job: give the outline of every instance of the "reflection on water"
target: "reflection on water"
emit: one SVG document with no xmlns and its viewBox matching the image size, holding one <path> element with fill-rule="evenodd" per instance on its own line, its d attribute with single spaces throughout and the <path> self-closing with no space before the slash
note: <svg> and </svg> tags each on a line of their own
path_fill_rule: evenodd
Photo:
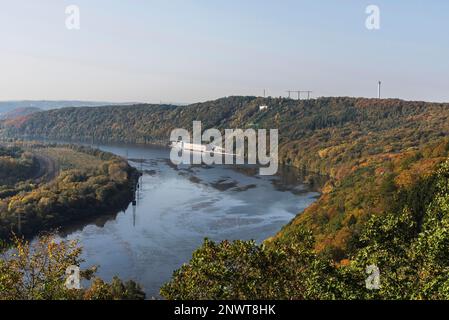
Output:
<svg viewBox="0 0 449 320">
<path fill-rule="evenodd" d="M 104 216 L 66 230 L 62 236 L 68 239 L 79 239 L 84 249 L 85 266 L 100 265 L 99 276 L 109 281 L 115 274 L 125 280 L 132 279 L 142 284 L 149 297 L 158 295 L 159 287 L 170 278 L 173 271 L 189 260 L 193 251 L 200 245 L 205 237 L 218 241 L 226 239 L 253 239 L 259 242 L 273 235 L 299 212 L 312 203 L 317 195 L 298 183 L 298 178 L 290 172 L 280 176 L 273 177 L 256 175 L 254 168 L 245 167 L 236 168 L 221 166 L 174 167 L 168 160 L 169 150 L 161 148 L 130 146 L 101 146 L 101 149 L 123 156 L 127 156 L 131 164 L 144 172 L 139 183 L 136 206 L 130 205 L 126 210 L 110 216 Z"/>
</svg>

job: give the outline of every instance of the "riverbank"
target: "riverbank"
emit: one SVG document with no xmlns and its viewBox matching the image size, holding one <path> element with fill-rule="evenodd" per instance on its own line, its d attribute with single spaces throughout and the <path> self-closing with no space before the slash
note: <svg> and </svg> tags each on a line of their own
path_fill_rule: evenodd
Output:
<svg viewBox="0 0 449 320">
<path fill-rule="evenodd" d="M 97 150 L 76 146 L 64 146 L 33 144 L 25 147 L 33 154 L 52 163 L 52 172 L 42 172 L 39 177 L 47 177 L 40 184 L 32 177 L 9 188 L 17 188 L 22 187 L 17 194 L 0 198 L 0 238 L 6 240 L 13 234 L 32 237 L 42 232 L 52 230 L 92 216 L 114 213 L 127 207 L 134 198 L 135 188 L 139 174 L 137 170 L 128 165 L 127 161 L 119 157 Z M 44 171 L 48 169 L 43 167 L 38 171 Z M 52 175 L 54 179 L 49 179 Z M 24 183 L 27 187 L 23 188 Z"/>
<path fill-rule="evenodd" d="M 98 146 L 100 150 L 128 159 L 130 165 L 143 172 L 136 195 L 136 205 L 110 215 L 94 216 L 76 223 L 70 223 L 57 234 L 64 240 L 78 240 L 84 249 L 83 255 L 86 265 L 100 265 L 99 276 L 110 281 L 115 274 L 124 279 L 132 279 L 142 284 L 148 297 L 160 297 L 159 288 L 171 278 L 172 272 L 191 259 L 193 251 L 200 246 L 205 237 L 218 241 L 229 239 L 255 240 L 260 243 L 277 232 L 298 213 L 315 201 L 319 194 L 313 191 L 306 185 L 301 184 L 301 177 L 291 171 L 280 169 L 279 176 L 263 177 L 253 174 L 258 171 L 247 167 L 221 166 L 182 166 L 174 168 L 169 160 L 170 150 L 166 148 L 154 147 L 131 144 L 107 144 Z"/>
</svg>

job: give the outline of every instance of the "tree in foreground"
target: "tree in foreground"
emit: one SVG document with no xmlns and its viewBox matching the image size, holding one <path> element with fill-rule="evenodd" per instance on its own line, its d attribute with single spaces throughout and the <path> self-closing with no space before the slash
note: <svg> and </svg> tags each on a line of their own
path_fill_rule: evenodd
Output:
<svg viewBox="0 0 449 320">
<path fill-rule="evenodd" d="M 110 284 L 95 276 L 96 268 L 80 271 L 80 278 L 91 282 L 90 287 L 82 289 L 69 289 L 66 285 L 67 277 L 66 270 L 72 266 L 79 266 L 82 262 L 81 256 L 82 250 L 77 241 L 57 241 L 55 237 L 51 235 L 41 237 L 31 244 L 28 242 L 18 238 L 13 239 L 12 247 L 4 248 L 0 262 L 0 300 L 99 300 L 145 299 L 145 295 L 140 286 L 131 280 L 125 283 L 115 277 Z"/>
<path fill-rule="evenodd" d="M 266 245 L 258 245 L 254 242 L 242 241 L 214 243 L 208 240 L 194 253 L 191 261 L 175 272 L 170 282 L 164 285 L 161 290 L 161 295 L 168 299 L 427 299 L 432 300 L 449 299 L 449 159 L 429 179 L 429 183 L 418 184 L 420 194 L 429 194 L 428 201 L 421 203 L 417 202 L 414 196 L 397 206 L 398 210 L 372 216 L 358 236 L 354 245 L 356 249 L 345 262 L 328 260 L 325 254 L 315 253 L 313 236 L 299 225 L 297 231 Z M 372 289 L 367 286 L 368 268 L 373 266 L 379 270 L 380 287 Z"/>
<path fill-rule="evenodd" d="M 193 254 L 192 260 L 174 273 L 172 280 L 162 287 L 161 295 L 168 299 L 314 299 L 333 299 L 338 297 L 341 289 L 339 285 L 343 282 L 338 279 L 338 274 L 331 261 L 317 256 L 313 249 L 313 238 L 309 232 L 300 229 L 292 237 L 292 241 L 286 242 L 280 241 L 270 246 L 258 245 L 253 241 L 224 241 L 218 244 L 208 240 Z"/>
</svg>

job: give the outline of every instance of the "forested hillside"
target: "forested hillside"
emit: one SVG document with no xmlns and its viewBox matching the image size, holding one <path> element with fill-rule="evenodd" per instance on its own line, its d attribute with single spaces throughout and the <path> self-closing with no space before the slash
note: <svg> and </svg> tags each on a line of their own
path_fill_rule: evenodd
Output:
<svg viewBox="0 0 449 320">
<path fill-rule="evenodd" d="M 32 175 L 37 166 L 36 161 L 33 157 L 29 152 L 25 152 L 19 148 L 5 148 L 0 145 L 0 194 L 1 192 L 1 185 L 8 185 L 13 184 L 19 181 L 24 180 L 28 177 Z"/>
<path fill-rule="evenodd" d="M 167 143 L 170 132 L 175 127 L 190 129 L 193 120 L 203 120 L 203 128 L 277 128 L 280 135 L 280 162 L 302 170 L 326 175 L 328 180 L 319 199 L 304 212 L 300 214 L 262 247 L 246 243 L 225 243 L 218 245 L 208 242 L 195 254 L 191 263 L 175 275 L 176 280 L 163 289 L 164 296 L 172 298 L 186 297 L 190 298 L 281 297 L 301 298 L 326 297 L 345 297 L 351 288 L 333 288 L 325 279 L 339 279 L 340 285 L 355 285 L 365 273 L 354 275 L 350 270 L 363 271 L 360 261 L 377 263 L 390 270 L 398 268 L 409 287 L 403 297 L 443 297 L 445 281 L 431 284 L 435 272 L 445 272 L 447 265 L 441 262 L 440 269 L 430 270 L 433 262 L 447 256 L 449 249 L 444 241 L 438 242 L 444 230 L 439 228 L 445 224 L 447 168 L 436 171 L 449 153 L 449 104 L 350 98 L 325 98 L 301 101 L 286 99 L 243 97 L 231 97 L 187 106 L 153 105 L 113 106 L 100 108 L 66 109 L 45 112 L 3 122 L 0 130 L 4 136 L 32 135 L 52 138 L 149 143 Z M 272 279 L 273 283 L 253 281 L 251 288 L 237 287 L 250 285 L 245 279 L 233 278 L 228 271 L 237 268 L 247 269 L 248 265 L 257 269 L 250 269 L 256 279 Z M 381 297 L 392 297 L 399 292 L 399 284 L 391 284 Z M 292 272 L 279 274 L 279 278 L 271 278 L 265 275 L 282 267 Z M 425 243 L 435 247 L 435 256 L 428 256 L 423 250 Z M 232 289 L 222 283 L 235 283 L 238 291 L 224 292 L 222 288 Z M 311 270 L 300 279 L 295 270 Z M 221 283 L 206 285 L 213 279 L 220 279 Z M 223 273 L 207 278 L 212 270 Z M 267 105 L 269 110 L 259 111 L 259 105 Z M 306 255 L 294 255 L 299 249 Z M 214 263 L 215 259 L 221 264 L 219 269 Z M 259 265 L 267 266 L 266 270 L 258 269 Z M 286 255 L 298 260 L 286 260 Z M 312 289 L 310 279 L 318 289 Z M 313 291 L 299 295 L 305 289 Z"/>
<path fill-rule="evenodd" d="M 22 108 L 14 109 L 8 112 L 4 112 L 0 113 L 0 120 L 12 119 L 29 115 L 37 112 L 42 111 L 41 109 L 32 107 L 28 107 L 26 108 Z"/>
<path fill-rule="evenodd" d="M 127 205 L 133 198 L 133 192 L 136 181 L 137 171 L 129 166 L 125 160 L 111 154 L 83 147 L 67 145 L 45 145 L 37 143 L 7 142 L 0 146 L 0 300 L 81 299 L 145 299 L 145 294 L 137 283 L 130 281 L 124 282 L 115 276 L 109 284 L 96 276 L 97 266 L 81 271 L 81 278 L 90 285 L 82 290 L 69 289 L 65 285 L 66 271 L 69 266 L 80 265 L 82 248 L 76 241 L 60 241 L 56 235 L 44 233 L 82 219 L 113 212 Z M 37 236 L 30 244 L 21 237 Z"/>
<path fill-rule="evenodd" d="M 315 239 L 312 232 L 300 224 L 290 232 L 288 237 L 281 237 L 274 240 L 269 244 L 258 245 L 253 242 L 240 241 L 216 243 L 206 240 L 202 247 L 194 252 L 192 260 L 174 273 L 172 280 L 161 289 L 161 294 L 168 299 L 349 299 L 449 299 L 449 227 L 449 162 L 448 160 L 426 178 L 419 181 L 401 197 L 399 191 L 392 194 L 403 199 L 383 215 L 372 215 L 361 229 L 359 236 L 352 244 L 358 248 L 340 263 L 336 263 L 326 255 L 322 255 L 314 249 Z M 367 290 L 366 283 L 368 266 L 376 266 L 379 271 L 379 290 Z"/>
<path fill-rule="evenodd" d="M 126 161 L 111 154 L 87 148 L 72 146 L 55 146 L 35 144 L 26 147 L 18 146 L 0 147 L 0 240 L 8 241 L 12 234 L 18 234 L 28 236 L 33 236 L 41 232 L 64 226 L 70 222 L 107 213 L 113 212 L 128 205 L 133 198 L 133 192 L 137 171 L 128 165 Z"/>
<path fill-rule="evenodd" d="M 76 107 L 83 106 L 88 107 L 109 105 L 114 103 L 107 102 L 87 101 L 81 101 L 55 100 L 51 101 L 41 100 L 13 100 L 9 101 L 0 101 L 0 117 L 4 114 L 17 109 L 22 109 L 37 108 L 41 110 L 46 110 L 62 108 L 67 107 Z"/>
<path fill-rule="evenodd" d="M 385 148 L 389 151 L 401 150 L 443 135 L 448 131 L 449 105 L 433 103 L 346 98 L 324 98 L 300 101 L 284 99 L 245 97 L 230 97 L 213 101 L 185 106 L 155 105 L 114 106 L 87 108 L 68 108 L 44 112 L 3 122 L 1 126 L 2 134 L 17 135 L 31 135 L 62 139 L 79 139 L 122 142 L 168 142 L 170 131 L 174 128 L 190 128 L 193 120 L 201 120 L 204 128 L 212 127 L 221 128 L 278 128 L 283 143 L 296 141 L 306 143 L 298 150 L 293 143 L 289 149 L 292 152 L 304 150 L 306 154 L 311 147 L 339 146 L 338 150 L 334 149 L 326 151 L 341 151 L 359 153 L 366 150 L 359 145 L 365 142 L 376 143 L 370 153 L 377 153 Z M 295 164 L 296 158 L 292 155 L 284 160 Z M 261 104 L 270 107 L 265 111 L 258 111 Z M 354 146 L 343 145 L 355 140 L 360 142 Z"/>
</svg>

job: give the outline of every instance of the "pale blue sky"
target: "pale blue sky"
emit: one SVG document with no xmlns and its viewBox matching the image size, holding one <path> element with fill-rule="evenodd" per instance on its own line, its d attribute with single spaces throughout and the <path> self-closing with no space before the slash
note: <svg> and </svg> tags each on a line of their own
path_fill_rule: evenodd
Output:
<svg viewBox="0 0 449 320">
<path fill-rule="evenodd" d="M 302 0 L 292 1 L 220 0 L 166 0 L 162 1 L 138 0 L 74 0 L 70 1 L 50 0 L 0 0 L 0 100 L 25 99 L 64 99 L 159 102 L 194 102 L 231 95 L 262 95 L 264 87 L 273 96 L 286 95 L 285 90 L 292 89 L 313 90 L 315 96 L 376 96 L 377 80 L 383 80 L 383 92 L 385 96 L 416 100 L 449 101 L 449 2 L 444 0 Z M 365 8 L 371 4 L 379 5 L 381 12 L 381 30 L 371 32 L 365 28 Z M 81 11 L 81 31 L 70 31 L 65 28 L 65 6 L 77 4 Z"/>
</svg>

